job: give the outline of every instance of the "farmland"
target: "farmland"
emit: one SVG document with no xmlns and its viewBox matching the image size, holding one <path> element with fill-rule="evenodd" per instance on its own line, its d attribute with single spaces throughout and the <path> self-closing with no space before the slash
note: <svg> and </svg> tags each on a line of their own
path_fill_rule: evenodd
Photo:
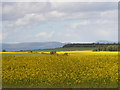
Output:
<svg viewBox="0 0 120 90">
<path fill-rule="evenodd" d="M 57 48 L 45 49 L 37 49 L 33 51 L 78 51 L 91 50 L 95 49 L 95 47 L 68 47 L 64 48 L 60 47 L 62 48 Z"/>
<path fill-rule="evenodd" d="M 2 79 L 3 81 L 2 86 L 6 88 L 22 88 L 20 87 L 27 88 L 33 88 L 31 87 L 40 88 L 59 88 L 57 87 L 64 88 L 117 88 L 118 86 L 118 52 L 102 52 L 82 51 L 60 51 L 56 53 L 58 54 L 56 55 L 50 55 L 49 52 L 43 52 L 47 54 L 41 54 L 41 52 L 33 53 L 25 53 L 19 52 L 19 54 L 14 52 L 15 53 L 8 53 L 10 52 L 3 53 L 2 58 Z M 71 53 L 67 57 L 64 53 Z"/>
</svg>

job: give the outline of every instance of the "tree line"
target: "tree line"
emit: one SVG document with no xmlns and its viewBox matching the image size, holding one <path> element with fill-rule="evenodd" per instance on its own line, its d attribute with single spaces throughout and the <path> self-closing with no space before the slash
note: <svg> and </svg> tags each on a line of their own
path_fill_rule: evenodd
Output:
<svg viewBox="0 0 120 90">
<path fill-rule="evenodd" d="M 120 51 L 119 46 L 119 44 L 117 43 L 111 43 L 113 44 L 109 43 L 106 44 L 102 43 L 77 43 L 73 44 L 67 44 L 62 47 L 64 48 L 77 47 L 92 47 L 90 48 L 94 47 L 95 49 L 92 50 L 94 51 Z"/>
<path fill-rule="evenodd" d="M 120 51 L 120 49 L 118 45 L 105 45 L 103 46 L 99 46 L 95 49 L 92 51 Z"/>
</svg>

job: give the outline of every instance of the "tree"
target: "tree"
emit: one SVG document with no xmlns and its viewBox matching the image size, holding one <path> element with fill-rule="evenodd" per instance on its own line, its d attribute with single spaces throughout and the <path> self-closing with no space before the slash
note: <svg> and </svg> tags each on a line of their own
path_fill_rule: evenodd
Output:
<svg viewBox="0 0 120 90">
<path fill-rule="evenodd" d="M 118 45 L 102 45 L 104 46 L 100 46 L 93 50 L 94 51 L 119 51 L 119 49 Z"/>
<path fill-rule="evenodd" d="M 29 51 L 27 52 L 29 53 L 33 53 L 33 51 L 31 50 Z"/>
<path fill-rule="evenodd" d="M 56 51 L 51 51 L 50 54 L 56 54 Z"/>
<path fill-rule="evenodd" d="M 68 53 L 64 53 L 65 56 L 68 56 L 70 54 Z"/>
<path fill-rule="evenodd" d="M 4 50 L 3 48 L 2 52 L 6 52 L 5 48 Z"/>
</svg>

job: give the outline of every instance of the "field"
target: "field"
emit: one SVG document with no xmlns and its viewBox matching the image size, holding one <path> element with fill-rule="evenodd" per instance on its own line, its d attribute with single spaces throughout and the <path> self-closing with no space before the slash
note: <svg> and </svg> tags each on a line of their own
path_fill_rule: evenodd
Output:
<svg viewBox="0 0 120 90">
<path fill-rule="evenodd" d="M 38 49 L 33 51 L 76 51 L 77 50 L 78 51 L 91 50 L 95 49 L 95 47 L 67 47 L 69 48 L 65 47 L 67 48 L 59 48 L 47 49 Z"/>
<path fill-rule="evenodd" d="M 83 51 L 61 51 L 57 52 L 57 55 L 50 55 L 49 52 L 43 52 L 46 54 L 41 54 L 41 52 L 35 53 L 20 52 L 18 53 L 14 52 L 10 53 L 3 53 L 2 56 L 2 86 L 5 88 L 53 88 L 117 88 L 118 86 L 118 52 L 101 52 Z M 64 55 L 64 53 L 71 53 L 68 55 Z"/>
</svg>

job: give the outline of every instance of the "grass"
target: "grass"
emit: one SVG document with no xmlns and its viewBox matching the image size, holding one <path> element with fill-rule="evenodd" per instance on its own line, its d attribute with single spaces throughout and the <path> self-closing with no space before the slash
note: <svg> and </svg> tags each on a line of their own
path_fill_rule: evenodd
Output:
<svg viewBox="0 0 120 90">
<path fill-rule="evenodd" d="M 59 48 L 47 49 L 42 49 L 32 50 L 35 51 L 79 51 L 88 50 L 92 50 L 96 48 L 94 47 L 70 47 L 68 48 Z"/>
</svg>

